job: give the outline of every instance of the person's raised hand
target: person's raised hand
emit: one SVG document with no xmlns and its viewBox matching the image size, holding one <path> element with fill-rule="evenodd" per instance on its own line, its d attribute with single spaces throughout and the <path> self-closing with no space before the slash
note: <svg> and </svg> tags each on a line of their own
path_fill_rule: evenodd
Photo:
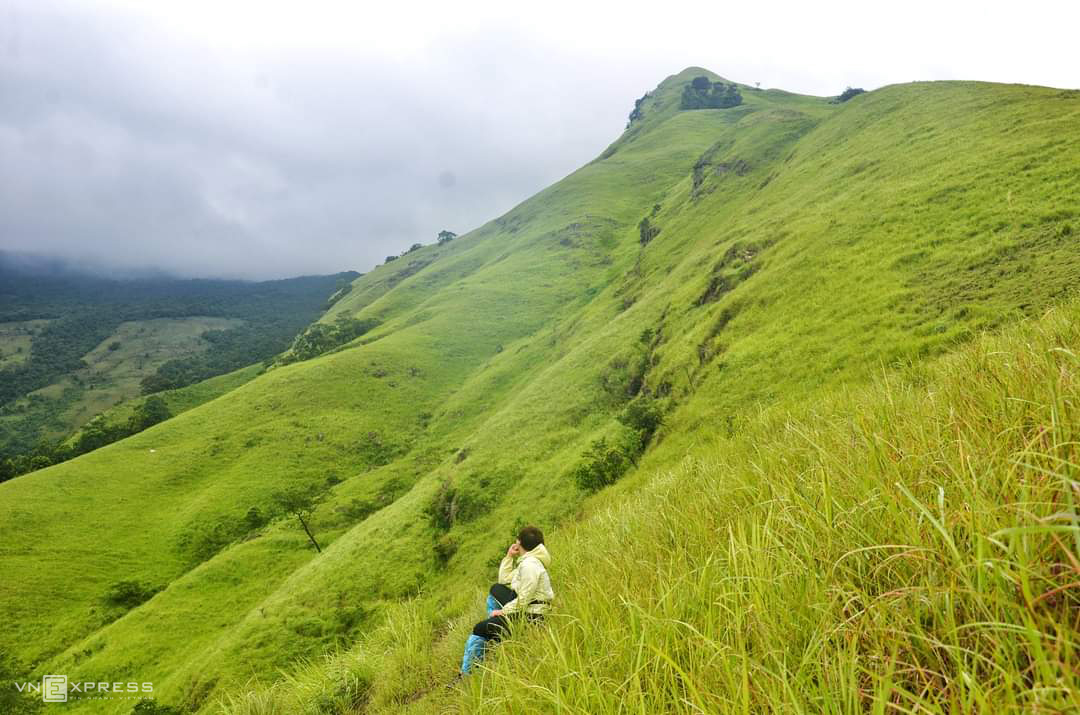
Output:
<svg viewBox="0 0 1080 715">
<path fill-rule="evenodd" d="M 515 542 L 510 545 L 507 551 L 507 556 L 514 557 L 519 555 L 523 553 L 522 548 L 519 543 Z"/>
</svg>

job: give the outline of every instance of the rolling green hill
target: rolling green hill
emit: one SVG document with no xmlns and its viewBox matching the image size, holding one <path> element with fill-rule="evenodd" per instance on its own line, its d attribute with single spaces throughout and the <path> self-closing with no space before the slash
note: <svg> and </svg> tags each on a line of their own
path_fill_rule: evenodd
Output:
<svg viewBox="0 0 1080 715">
<path fill-rule="evenodd" d="M 913 690 L 909 667 L 929 668 L 898 644 L 888 669 L 881 665 L 882 632 L 830 631 L 818 605 L 842 592 L 865 597 L 868 565 L 827 571 L 846 544 L 872 548 L 890 537 L 889 522 L 859 531 L 850 510 L 884 497 L 855 467 L 882 433 L 873 395 L 849 397 L 849 388 L 908 363 L 918 385 L 963 378 L 920 373 L 922 362 L 1068 298 L 1080 275 L 1080 92 L 962 81 L 891 86 L 843 102 L 741 86 L 742 104 L 731 108 L 679 110 L 685 85 L 706 71 L 692 68 L 666 79 L 639 107 L 641 115 L 599 158 L 491 222 L 444 245 L 424 247 L 363 275 L 321 320 L 370 319 L 378 327 L 321 357 L 274 368 L 213 400 L 119 443 L 0 486 L 0 643 L 29 673 L 67 673 L 71 679 L 152 681 L 158 701 L 194 711 L 278 712 L 404 709 L 521 710 L 526 692 L 551 711 L 617 709 L 612 698 L 629 692 L 636 709 L 758 708 L 766 685 L 781 695 L 808 681 L 840 701 L 856 685 L 886 703 L 885 680 L 859 679 L 875 669 Z M 527 521 L 551 531 L 560 612 L 551 628 L 525 641 L 545 658 L 536 665 L 511 643 L 462 696 L 441 687 L 453 675 L 467 625 L 512 533 Z M 664 423 L 624 479 L 590 499 L 572 475 L 596 440 L 619 446 L 635 435 L 619 419 L 642 407 L 664 413 Z M 897 540 L 913 530 L 945 522 L 959 571 L 978 540 L 961 540 L 952 529 L 960 515 L 936 511 L 920 470 L 887 471 L 880 473 L 911 495 Z M 309 523 L 323 550 L 318 554 L 284 503 L 297 494 L 315 499 Z M 897 430 L 939 430 L 953 403 L 942 398 Z M 1006 605 L 989 615 L 1030 635 L 1042 633 L 1045 622 Z M 823 518 L 837 543 L 798 544 L 799 518 Z M 808 461 L 811 443 L 847 478 L 821 500 L 824 466 Z M 1031 690 L 1053 674 L 1025 675 L 1017 654 L 1010 688 Z M 77 702 L 75 710 L 127 712 L 131 701 Z M 932 466 L 931 437 L 904 448 Z M 994 500 L 975 490 L 967 511 L 992 510 Z M 752 608 L 788 608 L 769 628 Z M 820 658 L 839 652 L 837 670 L 815 670 Z M 942 677 L 959 677 L 956 663 L 940 654 Z M 902 394 L 911 409 L 926 402 L 914 386 Z M 806 595 L 805 610 L 790 609 L 789 593 Z M 749 585 L 713 593 L 728 577 Z M 717 628 L 743 612 L 745 627 Z M 1059 412 L 1058 422 L 1075 427 L 1075 413 Z M 298 677 L 280 674 L 315 659 Z M 988 411 L 978 441 L 996 424 Z M 715 595 L 716 609 L 690 606 Z"/>
<path fill-rule="evenodd" d="M 253 365 L 183 387 L 157 393 L 164 401 L 171 415 L 176 415 L 215 399 L 252 379 L 263 372 L 265 368 L 261 363 Z M 130 419 L 140 405 L 145 402 L 145 398 L 133 398 L 121 402 L 100 413 L 100 421 L 109 428 L 121 428 L 128 424 Z M 66 444 L 70 446 L 74 445 L 86 431 L 87 424 L 74 433 L 67 439 Z"/>
<path fill-rule="evenodd" d="M 287 347 L 295 335 L 326 310 L 329 296 L 360 274 L 354 272 L 271 281 L 183 280 L 165 276 L 119 280 L 84 274 L 43 260 L 0 253 L 0 458 L 35 455 L 56 462 L 51 445 L 65 438 L 97 414 L 137 395 L 182 387 L 271 358 Z"/>
</svg>

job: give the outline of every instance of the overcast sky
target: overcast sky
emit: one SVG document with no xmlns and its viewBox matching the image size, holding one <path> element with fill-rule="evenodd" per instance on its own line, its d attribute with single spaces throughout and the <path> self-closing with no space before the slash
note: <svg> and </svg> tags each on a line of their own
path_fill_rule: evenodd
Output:
<svg viewBox="0 0 1080 715">
<path fill-rule="evenodd" d="M 870 88 L 911 80 L 969 79 L 1080 88 L 1080 61 L 1076 54 L 1080 10 L 1075 2 L 890 3 L 891 11 L 868 9 L 885 3 L 790 3 L 650 2 L 411 2 L 127 1 L 0 0 L 0 250 L 56 255 L 107 269 L 159 268 L 185 275 L 261 278 L 367 269 L 416 242 L 431 243 L 441 228 L 464 234 L 593 158 L 621 132 L 634 99 L 686 65 L 704 66 L 732 80 L 812 94 L 834 95 L 849 85 Z"/>
</svg>

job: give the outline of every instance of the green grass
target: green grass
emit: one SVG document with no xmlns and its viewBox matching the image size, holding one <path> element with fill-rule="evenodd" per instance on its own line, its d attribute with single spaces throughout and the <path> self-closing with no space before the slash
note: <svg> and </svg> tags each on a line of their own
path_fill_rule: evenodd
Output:
<svg viewBox="0 0 1080 715">
<path fill-rule="evenodd" d="M 751 639 L 767 616 L 738 610 L 741 663 L 779 699 L 814 666 L 799 670 L 780 628 L 818 611 L 822 592 L 858 586 L 822 577 L 791 531 L 795 509 L 740 500 L 768 487 L 760 469 L 776 469 L 775 493 L 794 504 L 796 484 L 822 484 L 820 473 L 805 471 L 809 454 L 753 453 L 746 434 L 799 444 L 769 416 L 852 399 L 840 392 L 892 367 L 954 350 L 988 328 L 1004 327 L 1063 298 L 1080 277 L 1074 229 L 1080 172 L 1076 171 L 1077 94 L 1020 86 L 969 83 L 898 85 L 856 97 L 844 105 L 782 92 L 744 90 L 745 106 L 727 110 L 675 111 L 682 84 L 703 71 L 692 68 L 665 81 L 644 105 L 645 116 L 599 158 L 509 212 L 444 246 L 428 246 L 361 277 L 324 319 L 343 313 L 382 321 L 377 328 L 331 355 L 269 371 L 152 429 L 73 461 L 0 485 L 0 643 L 36 671 L 105 679 L 127 674 L 153 682 L 160 701 L 213 712 L 228 698 L 235 710 L 514 709 L 511 676 L 529 680 L 537 697 L 582 695 L 602 711 L 626 687 L 635 703 L 654 711 L 679 685 L 679 698 L 758 697 L 745 707 L 766 706 L 760 692 L 712 671 L 738 643 L 705 616 L 699 621 L 722 649 L 694 648 L 690 630 L 657 654 L 618 630 L 585 632 L 609 654 L 585 649 L 580 663 L 570 662 L 571 626 L 562 623 L 527 642 L 563 660 L 523 666 L 514 643 L 466 701 L 448 700 L 440 688 L 452 672 L 480 595 L 516 526 L 531 521 L 555 532 L 556 585 L 569 616 L 617 617 L 637 636 L 690 604 L 660 595 L 659 576 L 683 589 L 719 583 L 715 595 L 727 608 L 757 591 L 751 579 L 726 579 L 725 567 L 802 590 L 812 599 Z M 591 441 L 618 429 L 614 419 L 641 364 L 641 378 L 667 409 L 666 423 L 634 471 L 591 503 L 568 475 Z M 324 553 L 316 554 L 292 517 L 274 509 L 274 494 L 293 486 L 320 490 L 324 497 L 310 521 Z M 674 509 L 639 528 L 650 537 L 624 554 L 610 548 L 637 499 L 670 500 Z M 128 613 L 104 607 L 103 594 L 121 578 L 163 589 Z M 655 612 L 585 604 L 598 582 L 621 594 L 638 589 Z M 671 547 L 710 532 L 718 552 L 708 564 L 664 558 Z M 442 489 L 453 489 L 454 516 L 448 529 L 426 515 Z M 835 526 L 865 482 L 836 480 Z M 816 692 L 847 693 L 837 671 L 820 671 Z M 700 476 L 700 506 L 677 500 L 679 486 Z M 638 222 L 648 214 L 661 232 L 645 248 L 639 244 Z M 924 506 L 937 497 L 913 480 L 905 488 Z M 657 678 L 634 683 L 635 664 L 649 663 Z M 770 607 L 784 603 L 786 590 L 755 596 Z M 723 506 L 732 533 L 705 519 Z M 859 640 L 836 666 L 860 664 Z M 245 518 L 252 506 L 271 520 L 251 527 Z M 856 437 L 835 458 L 858 458 Z M 684 504 L 689 535 L 674 530 Z M 79 578 L 51 564 L 79 563 Z M 804 561 L 771 561 L 772 554 L 794 553 Z M 830 542 L 802 544 L 830 556 Z"/>
<path fill-rule="evenodd" d="M 115 332 L 83 357 L 86 367 L 73 372 L 15 402 L 10 414 L 0 418 L 14 425 L 26 422 L 42 426 L 44 438 L 51 440 L 61 439 L 71 434 L 95 416 L 140 395 L 140 380 L 152 374 L 167 360 L 204 351 L 210 345 L 199 336 L 206 331 L 227 329 L 243 324 L 239 320 L 209 317 L 165 318 L 123 322 Z M 118 344 L 117 349 L 109 349 L 112 344 Z M 27 321 L 31 323 L 42 323 L 47 321 Z M 6 345 L 8 340 L 0 336 Z"/>
<path fill-rule="evenodd" d="M 390 710 L 485 712 L 946 712 L 1071 711 L 1080 706 L 1080 677 L 1077 673 L 1080 543 L 1075 488 L 1080 467 L 1080 302 L 1071 302 L 1036 320 L 977 341 L 942 359 L 888 372 L 869 386 L 841 389 L 813 405 L 778 404 L 748 416 L 737 434 L 691 456 L 668 454 L 670 465 L 628 494 L 602 494 L 588 505 L 589 516 L 549 537 L 559 605 L 543 627 L 529 627 L 498 647 L 476 676 L 448 692 L 468 629 L 481 617 L 482 589 L 464 594 L 473 602 L 447 625 L 422 606 L 400 608 L 381 629 L 348 653 L 314 664 L 284 680 L 222 701 L 225 713 L 347 712 L 359 701 Z"/>
<path fill-rule="evenodd" d="M 768 409 L 750 417 L 737 436 L 661 472 L 633 497 L 598 501 L 590 518 L 551 539 L 561 588 L 558 612 L 544 629 L 532 629 L 505 646 L 465 691 L 461 711 L 552 712 L 1062 712 L 1080 709 L 1077 621 L 1080 604 L 1080 525 L 1075 505 L 1080 462 L 1080 304 L 1073 302 L 1034 322 L 979 341 L 944 359 L 886 375 L 869 388 L 841 390 L 812 406 Z M 449 641 L 462 641 L 465 622 L 456 624 Z"/>
<path fill-rule="evenodd" d="M 218 376 L 181 388 L 156 393 L 164 399 L 170 412 L 174 416 L 199 406 L 219 397 L 253 379 L 265 369 L 260 363 Z M 145 397 L 135 397 L 123 401 L 104 411 L 101 415 L 107 425 L 114 426 L 126 425 L 138 406 L 145 402 Z M 65 442 L 71 444 L 77 441 L 82 429 L 73 433 Z"/>
<path fill-rule="evenodd" d="M 87 368 L 74 374 L 87 389 L 79 403 L 65 413 L 68 424 L 81 425 L 93 416 L 126 399 L 139 395 L 141 380 L 156 371 L 161 364 L 170 359 L 201 352 L 209 346 L 200 336 L 208 330 L 224 330 L 242 325 L 242 321 L 223 318 L 194 317 L 190 318 L 166 318 L 123 323 L 116 332 L 84 357 Z M 120 347 L 111 351 L 110 346 L 117 343 Z"/>
</svg>

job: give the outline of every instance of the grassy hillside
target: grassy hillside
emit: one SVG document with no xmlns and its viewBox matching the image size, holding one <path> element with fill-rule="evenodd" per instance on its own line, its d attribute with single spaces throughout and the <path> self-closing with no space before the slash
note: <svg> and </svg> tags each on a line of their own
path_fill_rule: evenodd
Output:
<svg viewBox="0 0 1080 715">
<path fill-rule="evenodd" d="M 166 277 L 116 280 L 81 274 L 44 262 L 0 252 L 0 458 L 37 456 L 48 462 L 57 461 L 50 447 L 98 413 L 140 393 L 178 388 L 268 359 L 285 349 L 296 334 L 326 310 L 329 296 L 359 274 L 352 272 L 329 276 L 313 276 L 274 281 L 183 280 Z"/>
<path fill-rule="evenodd" d="M 176 415 L 215 399 L 242 385 L 260 374 L 264 369 L 263 364 L 255 364 L 184 387 L 157 393 L 165 402 L 171 415 Z M 120 427 L 126 425 L 138 406 L 144 402 L 144 398 L 132 398 L 120 402 L 101 413 L 101 418 L 109 427 Z M 66 440 L 68 445 L 76 443 L 83 430 L 79 429 Z"/>
<path fill-rule="evenodd" d="M 694 457 L 676 459 L 634 497 L 597 503 L 592 517 L 553 538 L 563 590 L 558 614 L 546 629 L 531 629 L 499 651 L 489 671 L 465 686 L 461 711 L 552 712 L 1076 712 L 1080 707 L 1080 622 L 1080 519 L 1076 509 L 1080 456 L 1080 304 L 1074 300 L 1034 322 L 971 345 L 942 360 L 886 374 L 870 388 L 838 390 L 811 406 L 771 409 L 752 415 L 737 435 Z M 450 642 L 463 640 L 468 622 L 451 629 Z M 453 648 L 438 647 L 438 656 L 452 660 Z"/>
<path fill-rule="evenodd" d="M 1078 538 L 1075 485 L 1080 472 L 1080 302 L 1072 301 L 1031 322 L 982 339 L 944 358 L 888 371 L 871 385 L 840 388 L 813 404 L 781 402 L 746 416 L 737 433 L 691 455 L 659 446 L 670 468 L 636 475 L 633 494 L 608 492 L 588 503 L 589 516 L 550 535 L 559 607 L 543 627 L 528 627 L 498 647 L 475 676 L 449 690 L 464 641 L 481 612 L 483 589 L 468 589 L 469 605 L 449 623 L 413 603 L 392 613 L 387 624 L 350 651 L 311 665 L 278 682 L 223 699 L 225 713 L 352 712 L 360 703 L 391 711 L 446 712 L 1073 712 L 1080 706 L 1077 660 Z"/>
<path fill-rule="evenodd" d="M 682 88 L 703 71 L 692 68 L 667 79 L 642 105 L 644 116 L 596 160 L 487 225 L 444 245 L 426 247 L 362 276 L 324 319 L 375 318 L 379 327 L 329 355 L 271 370 L 213 401 L 94 454 L 0 485 L 1 643 L 31 669 L 89 679 L 129 676 L 154 681 L 157 699 L 193 710 L 213 710 L 230 695 L 240 710 L 302 694 L 307 708 L 439 707 L 428 699 L 453 670 L 463 631 L 506 543 L 525 521 L 551 528 L 576 522 L 586 496 L 569 475 L 593 440 L 626 436 L 616 417 L 630 402 L 656 404 L 666 421 L 633 473 L 600 498 L 615 500 L 684 460 L 755 429 L 753 415 L 761 405 L 799 403 L 879 373 L 884 366 L 945 352 L 981 331 L 1039 311 L 1066 294 L 1080 276 L 1078 221 L 1080 93 L 972 82 L 891 86 L 835 106 L 823 99 L 741 87 L 745 103 L 735 108 L 678 111 Z M 317 554 L 279 497 L 298 490 L 319 499 L 309 522 L 323 549 Z M 264 692 L 285 667 L 344 648 L 316 677 Z M 569 594 L 587 592 L 584 572 L 556 562 L 555 578 Z M 137 581 L 148 599 L 134 608 L 110 598 L 121 580 Z M 78 556 L 80 577 L 42 566 Z M 659 681 L 642 687 L 644 704 L 666 696 Z M 83 709 L 124 711 L 127 703 L 79 703 Z M 683 668 L 681 650 L 670 651 L 675 669 Z"/>
<path fill-rule="evenodd" d="M 46 439 L 56 439 L 67 435 L 96 415 L 125 400 L 129 400 L 141 394 L 140 383 L 168 360 L 196 355 L 207 350 L 211 344 L 201 337 L 203 333 L 213 330 L 226 330 L 240 325 L 241 321 L 220 318 L 186 317 L 124 322 L 109 336 L 82 357 L 83 367 L 66 374 L 53 383 L 11 403 L 8 416 L 0 418 L 0 422 L 10 423 L 19 421 L 27 411 L 40 407 L 43 401 L 49 402 L 52 430 L 47 429 L 40 435 Z"/>
</svg>

